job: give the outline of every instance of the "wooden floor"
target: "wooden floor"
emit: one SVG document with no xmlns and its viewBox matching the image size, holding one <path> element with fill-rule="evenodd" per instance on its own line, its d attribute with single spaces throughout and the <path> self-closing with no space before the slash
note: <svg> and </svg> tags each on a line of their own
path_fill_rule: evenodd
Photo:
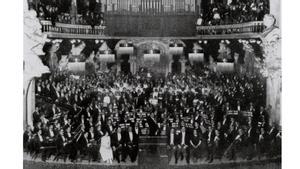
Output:
<svg viewBox="0 0 300 169">
<path fill-rule="evenodd" d="M 142 165 L 138 165 L 138 162 L 131 163 L 128 158 L 126 163 L 123 162 L 119 163 L 115 161 L 111 164 L 107 164 L 103 162 L 88 162 L 86 159 L 76 163 L 73 163 L 68 160 L 65 162 L 62 160 L 57 161 L 53 161 L 53 156 L 48 161 L 44 162 L 39 158 L 32 160 L 30 156 L 24 153 L 23 164 L 24 169 L 66 169 L 70 168 L 83 169 L 138 169 L 156 169 L 154 164 L 160 163 L 157 161 L 153 161 L 153 165 L 149 164 L 149 166 Z M 281 157 L 272 159 L 260 159 L 262 160 L 254 159 L 250 161 L 239 159 L 235 161 L 226 161 L 214 160 L 213 163 L 208 163 L 205 161 L 198 161 L 195 163 L 191 161 L 188 165 L 185 160 L 179 160 L 176 165 L 174 159 L 171 160 L 169 164 L 165 169 L 203 169 L 256 169 L 281 169 Z"/>
</svg>

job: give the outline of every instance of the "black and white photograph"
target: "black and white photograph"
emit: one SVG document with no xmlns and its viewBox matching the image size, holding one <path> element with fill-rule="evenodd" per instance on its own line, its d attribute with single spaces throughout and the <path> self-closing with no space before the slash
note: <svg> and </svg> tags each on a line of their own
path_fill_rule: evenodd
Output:
<svg viewBox="0 0 300 169">
<path fill-rule="evenodd" d="M 23 0 L 23 78 L 19 83 L 23 82 L 23 128 L 21 138 L 24 169 L 206 169 L 282 169 L 282 107 L 281 0 Z"/>
</svg>

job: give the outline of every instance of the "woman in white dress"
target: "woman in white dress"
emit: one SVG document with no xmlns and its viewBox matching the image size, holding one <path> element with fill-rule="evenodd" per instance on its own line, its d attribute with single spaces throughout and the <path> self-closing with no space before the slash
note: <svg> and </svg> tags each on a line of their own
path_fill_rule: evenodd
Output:
<svg viewBox="0 0 300 169">
<path fill-rule="evenodd" d="M 104 162 L 111 164 L 113 159 L 113 154 L 111 146 L 111 139 L 107 131 L 106 131 L 104 135 L 101 139 L 100 154 Z"/>
</svg>

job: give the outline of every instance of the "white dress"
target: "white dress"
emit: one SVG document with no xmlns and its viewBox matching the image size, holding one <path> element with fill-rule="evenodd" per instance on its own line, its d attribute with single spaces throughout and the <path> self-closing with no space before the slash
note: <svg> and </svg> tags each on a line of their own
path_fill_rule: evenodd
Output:
<svg viewBox="0 0 300 169">
<path fill-rule="evenodd" d="M 111 140 L 109 136 L 103 136 L 101 139 L 100 154 L 103 160 L 103 161 L 112 160 L 113 158 L 113 154 L 111 146 Z"/>
</svg>

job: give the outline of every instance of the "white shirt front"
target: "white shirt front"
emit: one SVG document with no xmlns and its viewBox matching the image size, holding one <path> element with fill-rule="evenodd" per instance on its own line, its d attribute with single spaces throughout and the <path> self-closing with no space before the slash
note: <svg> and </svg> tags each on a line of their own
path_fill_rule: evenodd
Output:
<svg viewBox="0 0 300 169">
<path fill-rule="evenodd" d="M 43 142 L 43 137 L 40 135 L 38 135 L 40 141 Z"/>
<path fill-rule="evenodd" d="M 139 129 L 137 128 L 135 128 L 135 133 L 138 134 L 139 134 Z"/>
<path fill-rule="evenodd" d="M 133 139 L 133 133 L 131 132 L 129 132 L 129 137 L 131 142 Z"/>
<path fill-rule="evenodd" d="M 54 134 L 52 130 L 49 130 L 49 133 L 50 137 L 54 137 Z"/>
<path fill-rule="evenodd" d="M 117 133 L 117 138 L 119 142 L 121 139 L 121 133 Z"/>
<path fill-rule="evenodd" d="M 208 141 L 212 140 L 211 139 L 211 136 L 212 132 L 209 132 L 208 137 Z"/>
<path fill-rule="evenodd" d="M 182 132 L 182 137 L 181 144 L 184 145 L 185 143 L 185 132 Z"/>
<path fill-rule="evenodd" d="M 174 145 L 174 134 L 172 132 L 170 135 L 170 145 Z"/>
</svg>

